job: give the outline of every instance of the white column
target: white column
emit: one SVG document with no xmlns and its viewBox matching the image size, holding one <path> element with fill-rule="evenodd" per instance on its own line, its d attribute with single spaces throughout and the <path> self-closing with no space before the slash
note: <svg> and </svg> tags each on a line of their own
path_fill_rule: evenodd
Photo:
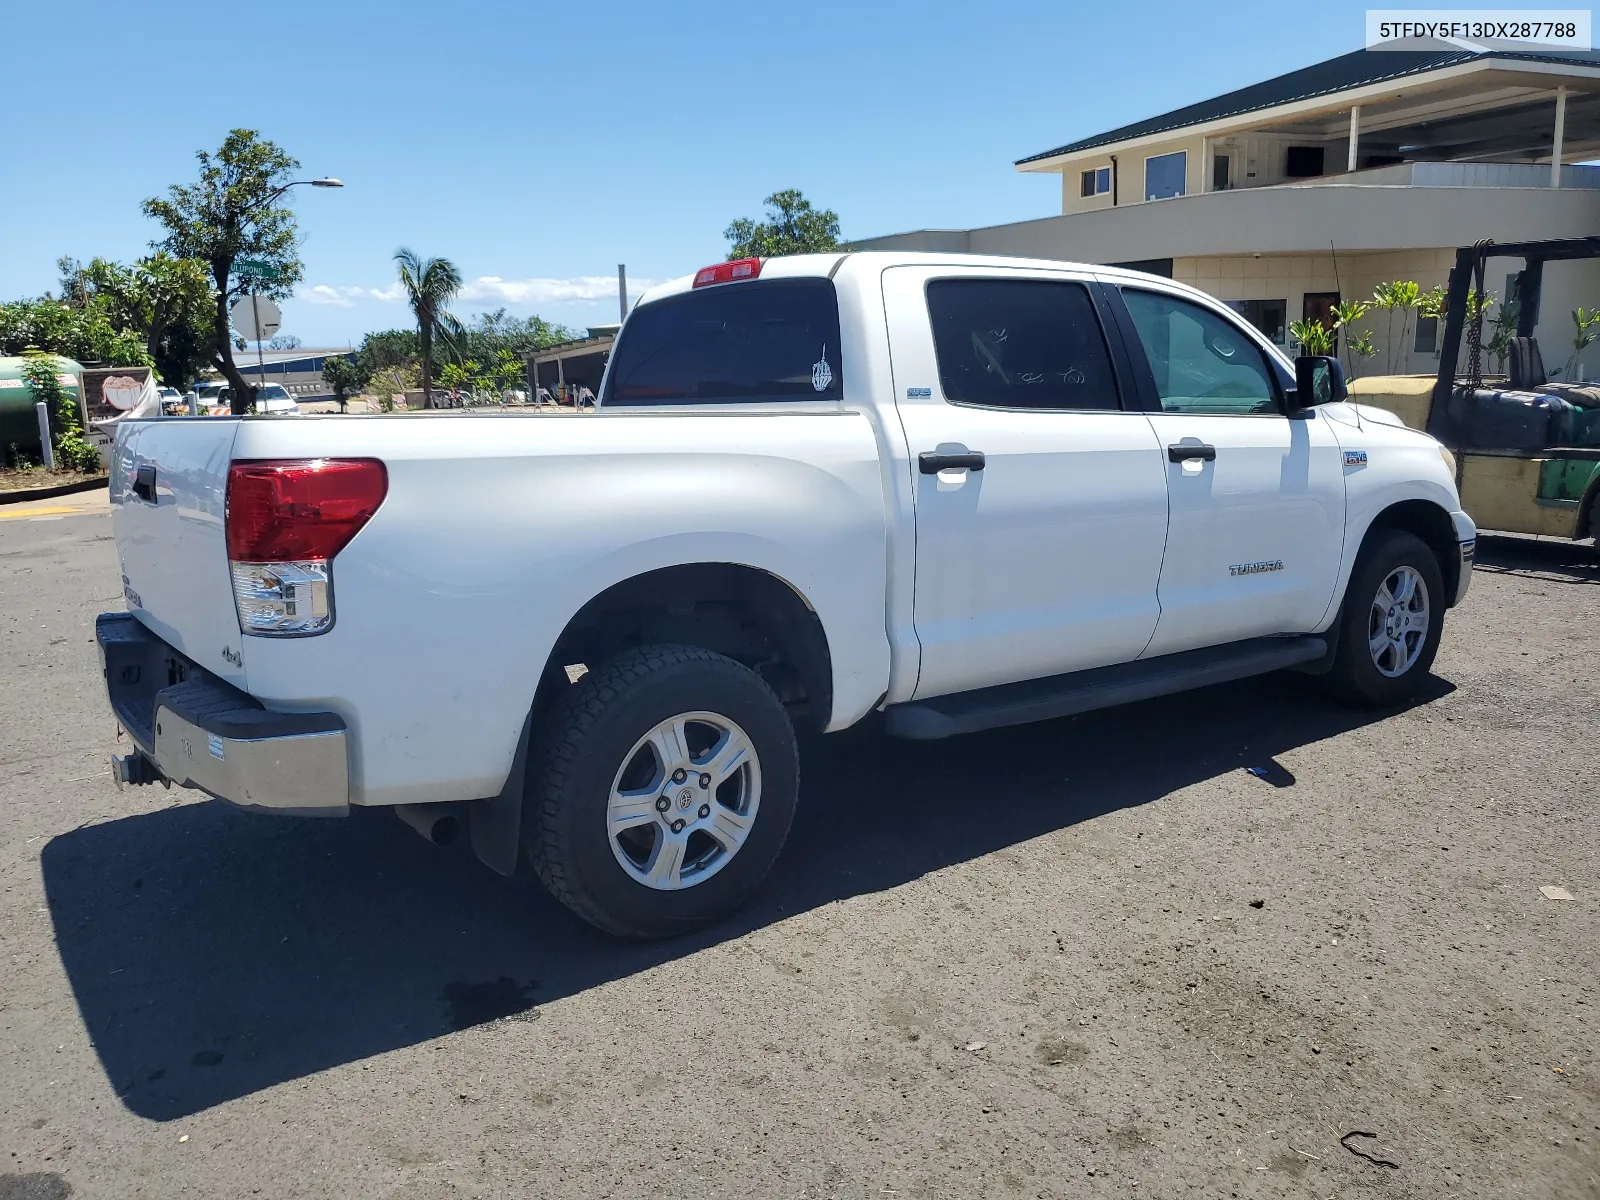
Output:
<svg viewBox="0 0 1600 1200">
<path fill-rule="evenodd" d="M 56 464 L 47 405 L 43 400 L 35 403 L 36 414 L 40 435 L 43 462 L 46 469 L 54 470 Z"/>
<path fill-rule="evenodd" d="M 1200 186 L 1199 191 L 1203 194 L 1211 190 L 1212 163 L 1211 146 L 1209 137 L 1202 137 Z"/>
<path fill-rule="evenodd" d="M 1361 107 L 1357 105 L 1350 110 L 1347 161 L 1347 171 L 1352 172 L 1358 170 L 1358 147 Z"/>
<path fill-rule="evenodd" d="M 1557 90 L 1552 154 L 1550 188 L 1560 188 L 1567 94 L 1567 86 L 1561 85 Z"/>
</svg>

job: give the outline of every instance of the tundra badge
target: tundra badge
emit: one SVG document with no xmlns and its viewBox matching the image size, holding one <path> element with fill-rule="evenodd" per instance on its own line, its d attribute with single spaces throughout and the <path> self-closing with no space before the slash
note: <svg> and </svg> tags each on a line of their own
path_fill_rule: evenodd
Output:
<svg viewBox="0 0 1600 1200">
<path fill-rule="evenodd" d="M 1367 452 L 1363 450 L 1345 450 L 1343 455 L 1344 467 L 1366 467 L 1368 459 Z"/>
</svg>

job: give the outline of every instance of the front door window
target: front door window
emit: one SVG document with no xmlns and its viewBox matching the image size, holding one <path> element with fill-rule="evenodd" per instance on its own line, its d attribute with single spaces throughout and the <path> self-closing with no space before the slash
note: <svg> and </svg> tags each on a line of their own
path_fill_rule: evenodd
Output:
<svg viewBox="0 0 1600 1200">
<path fill-rule="evenodd" d="M 1279 412 L 1276 387 L 1262 351 L 1234 324 L 1203 306 L 1169 295 L 1128 289 L 1122 293 L 1150 364 L 1163 412 L 1233 415 Z"/>
</svg>

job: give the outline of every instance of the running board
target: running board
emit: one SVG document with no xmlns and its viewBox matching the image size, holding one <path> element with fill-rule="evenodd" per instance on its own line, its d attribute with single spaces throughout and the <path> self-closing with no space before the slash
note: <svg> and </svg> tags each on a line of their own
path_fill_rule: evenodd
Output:
<svg viewBox="0 0 1600 1200">
<path fill-rule="evenodd" d="M 909 739 L 930 740 L 993 728 L 1057 718 L 1249 677 L 1303 664 L 1326 656 L 1328 640 L 1319 634 L 1255 639 L 1077 672 L 894 705 L 885 710 L 888 733 Z"/>
</svg>

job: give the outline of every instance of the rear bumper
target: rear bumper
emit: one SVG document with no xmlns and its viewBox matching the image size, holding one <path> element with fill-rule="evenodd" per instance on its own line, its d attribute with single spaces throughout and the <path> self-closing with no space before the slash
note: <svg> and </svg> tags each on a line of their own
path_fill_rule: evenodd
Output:
<svg viewBox="0 0 1600 1200">
<path fill-rule="evenodd" d="M 96 631 L 108 697 L 117 719 L 139 748 L 167 779 L 246 808 L 314 815 L 343 815 L 347 810 L 349 794 L 347 731 L 343 719 L 332 713 L 280 713 L 267 710 L 259 701 L 196 666 L 126 613 L 106 613 L 97 618 Z"/>
</svg>

